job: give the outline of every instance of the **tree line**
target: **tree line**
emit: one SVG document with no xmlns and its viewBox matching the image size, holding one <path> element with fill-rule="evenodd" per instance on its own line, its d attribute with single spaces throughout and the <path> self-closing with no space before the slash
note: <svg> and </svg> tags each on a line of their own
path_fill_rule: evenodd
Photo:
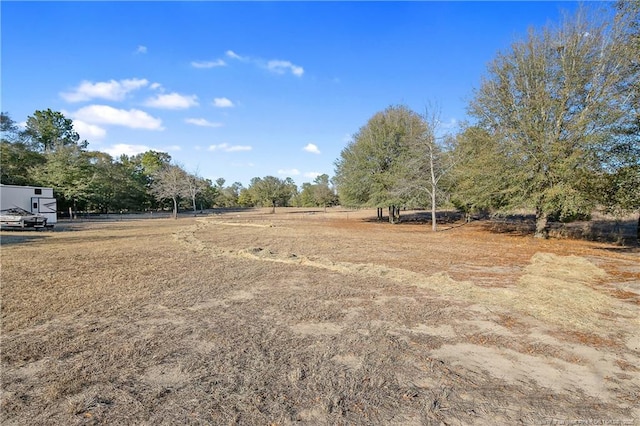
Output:
<svg viewBox="0 0 640 426">
<path fill-rule="evenodd" d="M 237 182 L 227 187 L 223 178 L 213 182 L 174 164 L 169 154 L 152 151 L 115 159 L 105 153 L 88 150 L 88 141 L 81 141 L 71 121 L 55 110 L 37 111 L 27 119 L 25 130 L 19 130 L 8 114 L 2 113 L 2 183 L 53 186 L 62 206 L 88 211 L 145 210 L 168 207 L 176 214 L 179 207 L 195 210 L 215 207 L 282 206 L 317 206 L 376 207 L 380 219 L 388 207 L 390 222 L 396 223 L 402 207 L 430 207 L 434 231 L 436 207 L 446 204 L 465 212 L 505 212 L 527 207 L 536 213 L 536 237 L 547 237 L 550 220 L 568 221 L 588 217 L 596 207 L 619 216 L 640 210 L 640 0 L 615 2 L 612 13 L 599 13 L 582 7 L 559 23 L 530 31 L 493 59 L 467 107 L 471 122 L 464 123 L 454 132 L 442 126 L 438 105 L 428 105 L 419 113 L 403 105 L 393 105 L 373 115 L 353 136 L 336 161 L 334 179 L 325 174 L 299 188 L 291 178 L 282 179 L 272 176 L 252 179 L 247 189 Z"/>
<path fill-rule="evenodd" d="M 345 205 L 367 205 L 378 208 L 379 217 L 383 207 L 389 207 L 389 221 L 396 221 L 397 206 L 431 206 L 434 230 L 437 203 L 450 202 L 464 212 L 482 211 L 505 212 L 526 207 L 536 212 L 536 237 L 547 237 L 551 220 L 568 221 L 588 217 L 596 206 L 619 216 L 640 210 L 640 1 L 618 1 L 612 15 L 582 8 L 559 24 L 529 30 L 526 36 L 496 56 L 468 106 L 473 123 L 464 123 L 456 134 L 443 134 L 437 108 L 430 107 L 420 114 L 404 106 L 392 106 L 374 115 L 355 135 L 336 162 L 336 180 L 341 203 Z"/>
<path fill-rule="evenodd" d="M 87 141 L 81 139 L 73 127 L 73 122 L 60 112 L 48 109 L 36 112 L 27 119 L 25 129 L 21 130 L 8 113 L 0 113 L 1 136 L 0 145 L 1 170 L 0 181 L 4 184 L 53 187 L 60 211 L 109 213 L 114 212 L 136 212 L 170 208 L 175 218 L 179 209 L 198 211 L 215 207 L 225 208 L 263 206 L 275 207 L 280 206 L 323 207 L 337 203 L 337 198 L 327 175 L 318 176 L 313 183 L 305 183 L 300 191 L 291 178 L 282 179 L 271 176 L 253 179 L 246 189 L 239 181 L 227 186 L 224 177 L 212 182 L 174 162 L 169 154 L 152 150 L 132 156 L 122 155 L 115 159 L 107 153 L 89 150 Z"/>
</svg>

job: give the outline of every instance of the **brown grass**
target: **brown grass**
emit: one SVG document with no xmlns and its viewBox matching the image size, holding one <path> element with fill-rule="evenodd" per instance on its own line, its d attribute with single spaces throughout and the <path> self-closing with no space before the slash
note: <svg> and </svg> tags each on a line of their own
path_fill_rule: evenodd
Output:
<svg viewBox="0 0 640 426">
<path fill-rule="evenodd" d="M 281 209 L 275 216 L 256 211 L 199 218 L 140 220 L 93 223 L 63 223 L 55 233 L 2 233 L 1 415 L 3 424 L 413 424 L 483 424 L 540 423 L 554 419 L 638 420 L 639 413 L 630 398 L 639 391 L 640 350 L 637 346 L 638 304 L 615 297 L 619 291 L 632 292 L 638 279 L 631 268 L 639 254 L 608 251 L 601 243 L 545 240 L 487 232 L 481 225 L 469 225 L 434 234 L 418 223 L 393 226 L 368 221 L 370 212 L 332 210 L 328 213 Z M 490 359 L 503 359 L 504 370 Z"/>
</svg>

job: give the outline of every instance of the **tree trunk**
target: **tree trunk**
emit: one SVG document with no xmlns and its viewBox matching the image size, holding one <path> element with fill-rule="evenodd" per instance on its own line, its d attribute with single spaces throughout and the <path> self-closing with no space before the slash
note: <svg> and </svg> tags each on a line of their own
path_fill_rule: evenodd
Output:
<svg viewBox="0 0 640 426">
<path fill-rule="evenodd" d="M 435 232 L 437 231 L 436 204 L 437 186 L 437 182 L 434 169 L 434 161 L 433 148 L 430 148 L 430 161 L 431 183 L 431 203 L 432 225 L 432 231 Z"/>
<path fill-rule="evenodd" d="M 192 199 L 193 207 L 193 211 L 195 217 L 197 215 L 197 211 L 196 200 L 195 195 Z"/>
<path fill-rule="evenodd" d="M 273 203 L 272 201 L 272 209 L 271 213 L 274 214 L 275 214 L 276 204 L 275 200 Z"/>
<path fill-rule="evenodd" d="M 174 219 L 177 219 L 177 200 L 176 198 L 172 198 L 173 204 L 173 211 L 172 215 Z"/>
<path fill-rule="evenodd" d="M 549 235 L 548 222 L 548 214 L 540 209 L 537 209 L 536 214 L 536 228 L 535 233 L 533 237 L 546 239 Z"/>
<path fill-rule="evenodd" d="M 399 223 L 400 209 L 401 208 L 394 206 L 396 205 L 392 205 L 388 207 L 389 215 L 389 223 L 394 224 Z"/>
<path fill-rule="evenodd" d="M 637 242 L 640 243 L 640 214 L 639 214 L 637 226 Z"/>
<path fill-rule="evenodd" d="M 432 231 L 435 232 L 437 231 L 437 227 L 436 208 L 436 196 L 435 191 L 432 191 L 431 198 L 432 198 L 431 202 L 431 206 L 432 226 Z"/>
<path fill-rule="evenodd" d="M 377 217 L 378 221 L 382 221 L 383 217 L 383 213 L 382 208 L 378 207 L 377 210 Z"/>
</svg>

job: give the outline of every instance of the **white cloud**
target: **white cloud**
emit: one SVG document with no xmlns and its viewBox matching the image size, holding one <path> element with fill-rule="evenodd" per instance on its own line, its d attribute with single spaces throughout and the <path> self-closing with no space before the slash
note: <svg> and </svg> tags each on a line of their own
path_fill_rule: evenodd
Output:
<svg viewBox="0 0 640 426">
<path fill-rule="evenodd" d="M 126 110 L 118 109 L 105 105 L 90 105 L 80 109 L 71 115 L 74 120 L 80 120 L 92 124 L 98 124 L 117 125 L 137 129 L 164 130 L 161 120 L 150 115 L 143 111 L 135 109 Z"/>
<path fill-rule="evenodd" d="M 290 61 L 276 60 L 271 60 L 267 62 L 267 69 L 275 73 L 280 74 L 284 74 L 288 69 L 293 74 L 299 77 L 303 76 L 304 70 L 302 67 L 294 65 Z"/>
<path fill-rule="evenodd" d="M 294 75 L 300 77 L 305 73 L 303 67 L 296 65 L 289 61 L 283 60 L 271 60 L 265 61 L 264 59 L 238 55 L 238 54 L 231 50 L 227 50 L 225 54 L 227 57 L 244 62 L 248 62 L 277 74 L 285 74 L 286 72 L 290 72 Z"/>
<path fill-rule="evenodd" d="M 147 47 L 143 45 L 139 45 L 137 48 L 135 53 L 138 54 L 146 54 L 148 49 L 147 48 Z"/>
<path fill-rule="evenodd" d="M 303 149 L 304 151 L 315 154 L 320 154 L 320 151 L 316 145 L 312 143 L 308 143 Z"/>
<path fill-rule="evenodd" d="M 294 168 L 292 169 L 279 169 L 277 172 L 278 174 L 283 175 L 292 176 L 296 176 L 300 174 L 299 170 Z"/>
<path fill-rule="evenodd" d="M 226 52 L 226 56 L 227 56 L 234 59 L 241 60 L 247 60 L 248 58 L 243 57 L 237 54 L 231 50 L 227 50 Z"/>
<path fill-rule="evenodd" d="M 160 83 L 154 82 L 148 87 L 153 90 L 162 89 L 162 85 Z"/>
<path fill-rule="evenodd" d="M 307 178 L 314 179 L 321 175 L 323 173 L 317 172 L 307 172 L 302 175 Z"/>
<path fill-rule="evenodd" d="M 18 122 L 17 125 L 20 130 L 25 130 L 27 126 L 27 122 L 25 121 L 21 121 L 23 122 Z"/>
<path fill-rule="evenodd" d="M 106 130 L 96 125 L 90 124 L 85 122 L 81 120 L 74 120 L 73 123 L 74 130 L 80 135 L 81 139 L 86 139 L 90 141 L 95 140 L 99 140 L 103 139 L 106 135 Z"/>
<path fill-rule="evenodd" d="M 222 67 L 227 66 L 227 64 L 224 60 L 220 59 L 213 61 L 192 61 L 191 63 L 192 67 L 197 68 L 207 68 Z"/>
<path fill-rule="evenodd" d="M 124 154 L 128 156 L 133 156 L 153 149 L 149 147 L 144 145 L 118 144 L 117 144 L 110 147 L 103 149 L 103 151 L 111 155 L 112 157 L 117 158 Z"/>
<path fill-rule="evenodd" d="M 203 118 L 189 118 L 185 119 L 186 123 L 204 127 L 222 127 L 223 125 L 222 123 L 214 122 L 210 122 L 207 120 Z"/>
<path fill-rule="evenodd" d="M 448 122 L 440 122 L 438 123 L 442 129 L 449 130 L 454 129 L 457 125 L 458 123 L 456 119 L 455 118 L 451 118 Z"/>
<path fill-rule="evenodd" d="M 122 143 L 120 144 L 116 144 L 109 147 L 103 149 L 102 151 L 107 153 L 111 155 L 112 157 L 117 158 L 124 154 L 128 156 L 133 156 L 152 150 L 162 152 L 170 152 L 181 151 L 181 147 L 177 145 L 168 146 L 160 149 L 151 147 L 145 145 L 141 145 L 129 144 Z"/>
<path fill-rule="evenodd" d="M 217 151 L 232 152 L 247 151 L 251 151 L 252 147 L 251 146 L 243 145 L 230 145 L 226 143 L 221 143 L 223 144 L 214 145 L 210 145 L 208 148 L 209 151 Z"/>
<path fill-rule="evenodd" d="M 226 152 L 234 152 L 247 151 L 251 151 L 252 149 L 252 147 L 251 146 L 243 145 L 233 145 L 235 146 L 231 146 L 225 149 Z"/>
<path fill-rule="evenodd" d="M 99 82 L 95 83 L 88 81 L 82 81 L 78 87 L 71 92 L 66 92 L 60 93 L 60 96 L 68 102 L 80 102 L 98 98 L 116 101 L 123 100 L 129 92 L 136 90 L 148 85 L 148 80 L 144 79 L 127 79 L 117 81 L 113 79 L 107 82 Z"/>
<path fill-rule="evenodd" d="M 196 95 L 181 95 L 175 92 L 168 94 L 160 94 L 153 98 L 149 98 L 145 103 L 146 106 L 165 109 L 185 109 L 199 105 Z"/>
<path fill-rule="evenodd" d="M 213 103 L 215 107 L 222 108 L 234 107 L 234 106 L 233 102 L 229 99 L 224 97 L 220 98 L 215 98 Z"/>
</svg>

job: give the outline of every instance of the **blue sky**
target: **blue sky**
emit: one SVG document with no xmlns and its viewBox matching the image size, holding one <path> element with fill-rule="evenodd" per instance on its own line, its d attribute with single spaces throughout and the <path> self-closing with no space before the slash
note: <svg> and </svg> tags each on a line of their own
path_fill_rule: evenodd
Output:
<svg viewBox="0 0 640 426">
<path fill-rule="evenodd" d="M 419 112 L 429 103 L 440 105 L 443 128 L 453 130 L 466 117 L 466 106 L 492 58 L 514 40 L 525 36 L 528 27 L 560 21 L 563 10 L 575 10 L 576 2 L 124 2 L 1 2 L 1 109 L 19 123 L 38 110 L 52 108 L 73 119 L 76 130 L 89 142 L 89 149 L 108 152 L 113 155 L 134 154 L 150 149 L 167 152 L 189 171 L 211 179 L 224 177 L 229 185 L 236 180 L 247 186 L 251 178 L 269 175 L 292 178 L 299 185 L 324 172 L 333 177 L 335 161 L 354 133 L 376 112 L 400 102 Z"/>
</svg>

